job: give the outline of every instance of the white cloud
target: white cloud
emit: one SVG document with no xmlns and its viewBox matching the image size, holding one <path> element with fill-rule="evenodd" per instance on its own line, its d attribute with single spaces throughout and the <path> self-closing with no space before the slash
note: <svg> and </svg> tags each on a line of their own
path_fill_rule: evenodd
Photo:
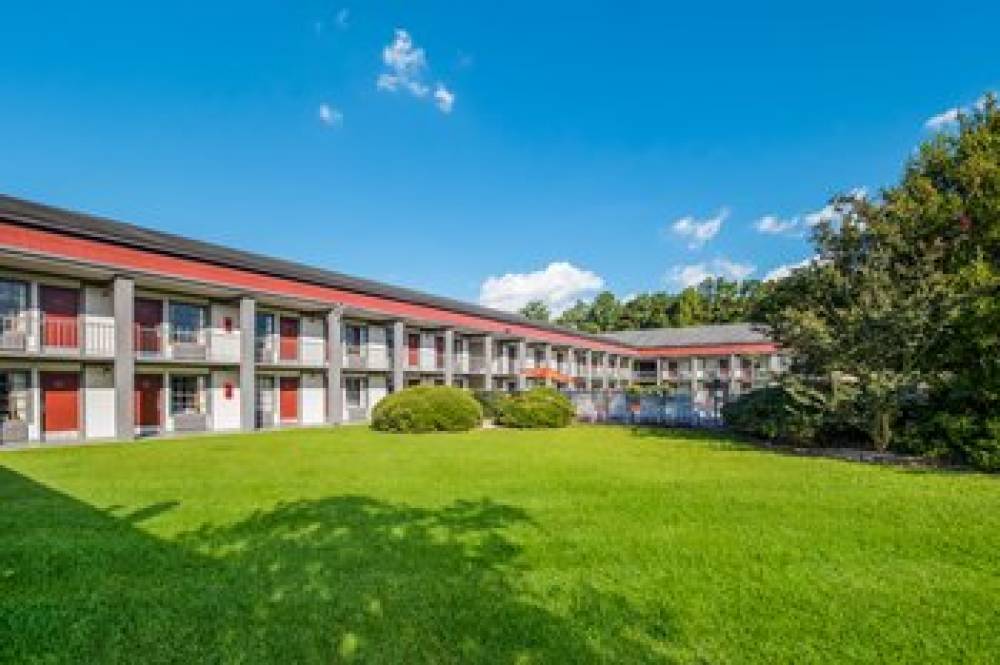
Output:
<svg viewBox="0 0 1000 665">
<path fill-rule="evenodd" d="M 344 116 L 340 110 L 326 103 L 320 103 L 318 110 L 318 115 L 319 119 L 324 125 L 332 127 L 339 127 L 343 125 Z"/>
<path fill-rule="evenodd" d="M 982 111 L 985 107 L 986 101 L 990 94 L 996 94 L 991 92 L 987 92 L 972 103 L 962 106 L 958 106 L 950 108 L 927 119 L 924 124 L 924 128 L 929 131 L 935 132 L 950 128 L 956 125 L 962 115 L 970 113 L 974 111 Z"/>
<path fill-rule="evenodd" d="M 384 68 L 377 78 L 376 85 L 378 90 L 395 93 L 402 90 L 419 99 L 427 98 L 431 91 L 431 87 L 426 80 L 429 67 L 424 49 L 416 46 L 407 30 L 396 28 L 393 41 L 383 48 L 382 57 Z M 436 106 L 444 113 L 450 113 L 455 103 L 455 93 L 447 88 L 439 81 L 434 87 L 433 100 Z"/>
<path fill-rule="evenodd" d="M 834 221 L 839 216 L 836 207 L 832 204 L 828 204 L 824 207 L 804 215 L 803 218 L 807 226 L 813 227 L 823 222 Z"/>
<path fill-rule="evenodd" d="M 805 267 L 809 265 L 816 260 L 816 257 L 809 257 L 799 262 L 780 265 L 768 272 L 764 277 L 764 281 L 775 281 L 783 279 L 789 276 L 794 270 Z"/>
<path fill-rule="evenodd" d="M 703 262 L 692 264 L 675 266 L 668 272 L 667 281 L 682 288 L 699 285 L 708 278 L 722 277 L 740 282 L 750 276 L 757 269 L 753 264 L 735 262 L 725 258 L 718 258 L 710 262 Z"/>
<path fill-rule="evenodd" d="M 573 305 L 577 299 L 593 294 L 604 287 L 604 280 L 598 275 L 590 271 L 578 268 L 568 262 L 563 261 L 551 263 L 543 269 L 527 273 L 508 273 L 501 276 L 490 276 L 480 286 L 479 303 L 485 306 L 508 311 L 516 311 L 529 302 L 539 300 L 545 303 L 554 314 L 558 314 Z"/>
<path fill-rule="evenodd" d="M 675 221 L 671 226 L 672 232 L 683 238 L 687 238 L 689 242 L 688 247 L 692 249 L 699 248 L 718 234 L 723 223 L 729 217 L 729 209 L 723 208 L 716 216 L 703 220 L 698 220 L 691 216 L 686 216 Z"/>
<path fill-rule="evenodd" d="M 434 92 L 434 97 L 437 107 L 446 114 L 451 112 L 455 99 L 455 95 L 442 84 L 438 83 Z"/>
<path fill-rule="evenodd" d="M 343 30 L 349 27 L 350 14 L 350 10 L 346 7 L 341 9 L 336 13 L 335 21 L 338 27 Z"/>
<path fill-rule="evenodd" d="M 942 112 L 927 119 L 924 125 L 925 129 L 932 131 L 938 131 L 946 127 L 953 125 L 958 122 L 958 118 L 962 111 L 960 107 L 953 107 Z"/>
<path fill-rule="evenodd" d="M 787 233 L 794 230 L 799 225 L 799 219 L 796 217 L 784 220 L 774 215 L 765 215 L 755 222 L 754 227 L 761 233 L 772 235 L 777 235 Z"/>
</svg>

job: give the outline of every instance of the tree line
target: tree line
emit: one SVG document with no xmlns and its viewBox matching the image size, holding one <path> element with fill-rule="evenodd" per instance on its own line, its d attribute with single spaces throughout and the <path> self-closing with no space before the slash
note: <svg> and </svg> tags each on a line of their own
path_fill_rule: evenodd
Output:
<svg viewBox="0 0 1000 665">
<path fill-rule="evenodd" d="M 533 320 L 551 322 L 586 332 L 594 332 L 748 322 L 763 314 L 762 304 L 770 285 L 758 280 L 749 280 L 738 282 L 719 277 L 707 279 L 699 285 L 686 288 L 679 293 L 658 292 L 644 293 L 620 300 L 612 292 L 602 292 L 589 303 L 581 300 L 554 318 L 544 302 L 536 300 L 525 305 L 519 313 Z"/>
</svg>

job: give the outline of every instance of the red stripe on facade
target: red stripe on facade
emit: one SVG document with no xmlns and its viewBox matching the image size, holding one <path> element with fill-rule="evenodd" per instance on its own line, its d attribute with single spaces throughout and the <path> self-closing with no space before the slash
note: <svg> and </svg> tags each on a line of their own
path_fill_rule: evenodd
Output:
<svg viewBox="0 0 1000 665">
<path fill-rule="evenodd" d="M 343 304 L 396 317 L 434 321 L 440 324 L 477 329 L 486 332 L 515 336 L 621 354 L 634 355 L 635 351 L 628 347 L 594 341 L 517 324 L 510 324 L 480 317 L 382 297 L 367 295 L 229 267 L 151 252 L 104 242 L 53 233 L 0 221 L 0 244 L 7 247 L 90 263 L 110 268 L 169 277 L 178 277 L 211 284 L 280 296 L 303 298 L 334 304 Z"/>
<path fill-rule="evenodd" d="M 724 344 L 715 345 L 643 348 L 638 350 L 638 356 L 643 357 L 676 357 L 699 356 L 727 356 L 733 354 L 770 354 L 778 351 L 778 345 L 768 342 L 754 343 Z"/>
</svg>

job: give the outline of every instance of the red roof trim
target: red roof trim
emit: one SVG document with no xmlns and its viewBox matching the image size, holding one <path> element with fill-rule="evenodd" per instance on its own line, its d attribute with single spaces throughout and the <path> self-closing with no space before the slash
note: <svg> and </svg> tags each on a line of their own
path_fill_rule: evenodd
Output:
<svg viewBox="0 0 1000 665">
<path fill-rule="evenodd" d="M 776 344 L 771 342 L 758 342 L 756 343 L 740 343 L 711 345 L 644 348 L 638 350 L 639 356 L 644 358 L 649 357 L 676 357 L 699 356 L 723 356 L 733 354 L 757 354 L 776 353 L 780 347 Z"/>
<path fill-rule="evenodd" d="M 343 304 L 398 317 L 435 321 L 441 324 L 473 328 L 487 332 L 528 338 L 619 354 L 636 355 L 631 347 L 579 338 L 574 336 L 411 303 L 357 293 L 178 257 L 24 227 L 0 221 L 0 245 L 12 248 L 90 263 L 114 269 L 171 277 L 178 277 L 255 292 L 290 297 L 297 297 L 335 304 Z"/>
</svg>

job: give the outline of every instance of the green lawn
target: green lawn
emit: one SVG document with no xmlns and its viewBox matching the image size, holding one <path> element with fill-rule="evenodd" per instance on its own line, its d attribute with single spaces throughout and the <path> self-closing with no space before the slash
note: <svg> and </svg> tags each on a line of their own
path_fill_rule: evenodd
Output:
<svg viewBox="0 0 1000 665">
<path fill-rule="evenodd" d="M 7 662 L 340 662 L 447 663 L 718 662 L 996 662 L 1000 655 L 1000 478 L 975 475 L 914 472 L 762 453 L 698 435 L 583 426 L 554 432 L 483 431 L 467 434 L 405 436 L 350 427 L 332 431 L 303 431 L 20 452 L 0 455 L 0 660 Z"/>
</svg>

